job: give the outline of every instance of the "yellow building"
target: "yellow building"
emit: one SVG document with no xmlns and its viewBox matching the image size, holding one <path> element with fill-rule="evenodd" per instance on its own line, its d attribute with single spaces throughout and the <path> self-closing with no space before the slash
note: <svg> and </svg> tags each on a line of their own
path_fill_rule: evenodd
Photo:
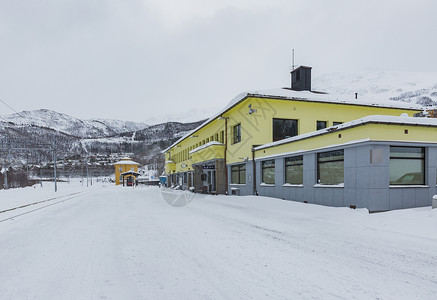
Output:
<svg viewBox="0 0 437 300">
<path fill-rule="evenodd" d="M 436 193 L 437 171 L 437 120 L 418 117 L 424 108 L 420 105 L 357 95 L 334 95 L 311 91 L 310 77 L 311 67 L 300 67 L 292 72 L 292 88 L 253 92 L 240 94 L 223 109 L 201 125 L 178 140 L 165 150 L 165 170 L 168 186 L 201 192 L 249 195 L 256 194 L 304 202 L 335 206 L 366 207 L 374 211 L 429 205 L 431 193 Z"/>
<path fill-rule="evenodd" d="M 164 150 L 165 156 L 165 169 L 168 185 L 216 193 L 227 193 L 229 188 L 229 175 L 228 166 L 235 164 L 253 160 L 253 148 L 262 145 L 286 138 L 305 134 L 370 115 L 386 115 L 399 116 L 404 113 L 410 116 L 421 111 L 421 106 L 413 104 L 390 101 L 379 101 L 373 98 L 361 96 L 356 99 L 356 95 L 344 96 L 331 95 L 324 93 L 285 88 L 273 90 L 238 94 L 226 107 L 200 126 L 181 138 L 168 148 Z M 295 70 L 292 75 L 302 71 L 302 79 L 308 79 L 304 72 L 310 72 L 310 68 L 302 67 Z M 308 86 L 307 82 L 302 87 Z"/>
<path fill-rule="evenodd" d="M 125 185 L 131 185 L 135 184 L 135 182 L 136 178 L 140 175 L 138 172 L 138 168 L 139 164 L 138 163 L 133 161 L 128 157 L 124 157 L 118 162 L 114 163 L 115 171 L 115 181 L 116 185 L 122 184 Z"/>
</svg>

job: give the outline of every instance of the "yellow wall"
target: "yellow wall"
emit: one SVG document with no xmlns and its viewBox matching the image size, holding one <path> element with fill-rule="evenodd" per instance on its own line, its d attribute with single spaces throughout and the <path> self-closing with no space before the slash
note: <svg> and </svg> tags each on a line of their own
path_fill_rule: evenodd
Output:
<svg viewBox="0 0 437 300">
<path fill-rule="evenodd" d="M 255 152 L 256 158 L 261 158 L 267 156 L 299 151 L 312 150 L 333 145 L 337 145 L 360 140 L 369 139 L 373 141 L 410 141 L 433 142 L 437 142 L 437 128 L 433 127 L 384 124 L 368 124 L 360 126 L 337 131 L 285 144 L 259 150 Z M 405 130 L 408 130 L 408 134 L 405 134 Z M 342 137 L 338 137 L 340 133 Z"/>
<path fill-rule="evenodd" d="M 245 158 L 252 159 L 251 148 L 255 145 L 259 146 L 273 141 L 273 118 L 288 119 L 298 119 L 298 134 L 316 131 L 316 121 L 327 121 L 327 127 L 332 126 L 334 122 L 345 122 L 361 118 L 370 115 L 389 115 L 400 116 L 403 112 L 410 116 L 419 111 L 395 108 L 386 108 L 335 103 L 310 102 L 295 100 L 284 100 L 249 97 L 222 115 L 229 118 L 227 126 L 228 133 L 227 138 L 228 145 L 227 158 L 227 164 L 243 161 Z M 175 172 L 188 171 L 193 170 L 192 166 L 193 162 L 202 162 L 198 159 L 194 160 L 188 152 L 209 141 L 218 139 L 220 141 L 220 132 L 225 130 L 225 120 L 219 120 L 215 119 L 192 134 L 193 138 L 188 137 L 169 150 L 170 154 L 166 155 L 166 159 L 175 162 Z M 241 122 L 241 142 L 232 145 L 232 128 Z M 211 151 L 209 156 L 203 156 L 204 161 L 217 158 L 215 152 Z M 258 112 L 249 115 L 249 105 Z"/>
<path fill-rule="evenodd" d="M 115 166 L 114 164 L 115 170 L 115 179 L 116 185 L 122 184 L 120 182 L 120 174 L 125 172 L 133 170 L 133 171 L 138 172 L 138 165 L 134 164 L 116 164 Z"/>
<path fill-rule="evenodd" d="M 201 150 L 197 151 L 191 155 L 191 159 L 189 161 L 190 164 L 195 164 L 208 160 L 212 157 L 216 159 L 223 159 L 224 157 L 224 150 L 225 146 L 223 145 L 211 145 Z"/>
</svg>

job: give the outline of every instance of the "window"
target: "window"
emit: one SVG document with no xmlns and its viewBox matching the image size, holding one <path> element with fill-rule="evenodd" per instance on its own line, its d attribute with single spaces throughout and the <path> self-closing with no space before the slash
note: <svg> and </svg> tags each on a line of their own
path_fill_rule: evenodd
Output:
<svg viewBox="0 0 437 300">
<path fill-rule="evenodd" d="M 333 126 L 339 125 L 343 123 L 343 122 L 334 121 L 333 124 Z"/>
<path fill-rule="evenodd" d="M 392 146 L 390 149 L 390 185 L 425 185 L 425 153 L 424 148 L 416 147 L 399 147 Z"/>
<path fill-rule="evenodd" d="M 298 120 L 292 119 L 273 119 L 273 141 L 276 141 L 295 136 L 298 134 Z"/>
<path fill-rule="evenodd" d="M 303 184 L 303 156 L 294 156 L 296 157 L 291 157 L 285 158 L 285 183 L 294 184 Z"/>
<path fill-rule="evenodd" d="M 224 143 L 224 131 L 221 131 L 220 134 L 220 142 L 223 143 Z"/>
<path fill-rule="evenodd" d="M 207 181 L 207 174 L 203 174 L 205 173 L 201 174 L 201 181 Z"/>
<path fill-rule="evenodd" d="M 327 121 L 317 121 L 316 124 L 316 130 L 320 130 L 326 128 L 327 126 Z"/>
<path fill-rule="evenodd" d="M 218 137 L 218 133 L 215 134 L 215 139 L 213 140 L 218 141 L 219 141 Z"/>
<path fill-rule="evenodd" d="M 267 161 L 263 161 L 262 164 L 262 182 L 266 184 L 275 184 L 275 161 L 273 160 L 269 160 Z"/>
<path fill-rule="evenodd" d="M 206 143 L 209 143 L 209 138 L 207 138 L 206 141 Z"/>
<path fill-rule="evenodd" d="M 233 144 L 237 143 L 241 141 L 241 124 L 240 124 L 233 126 Z"/>
<path fill-rule="evenodd" d="M 334 185 L 344 183 L 344 150 L 335 150 L 337 151 L 332 151 L 320 153 L 317 154 L 317 183 L 327 185 Z"/>
<path fill-rule="evenodd" d="M 231 166 L 231 183 L 234 184 L 246 184 L 246 164 L 241 164 L 237 165 Z"/>
</svg>

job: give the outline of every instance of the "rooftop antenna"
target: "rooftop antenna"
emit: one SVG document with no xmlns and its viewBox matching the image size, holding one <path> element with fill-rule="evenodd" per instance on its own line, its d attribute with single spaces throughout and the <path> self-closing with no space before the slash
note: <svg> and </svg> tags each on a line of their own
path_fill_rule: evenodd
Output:
<svg viewBox="0 0 437 300">
<path fill-rule="evenodd" d="M 295 68 L 294 60 L 295 56 L 295 52 L 294 54 L 295 50 L 293 48 L 292 50 L 292 70 L 296 69 Z"/>
</svg>

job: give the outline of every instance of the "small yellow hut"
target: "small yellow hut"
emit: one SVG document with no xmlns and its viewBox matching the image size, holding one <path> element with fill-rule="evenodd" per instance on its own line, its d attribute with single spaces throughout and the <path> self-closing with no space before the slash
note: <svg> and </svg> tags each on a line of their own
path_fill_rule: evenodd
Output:
<svg viewBox="0 0 437 300">
<path fill-rule="evenodd" d="M 138 169 L 139 163 L 133 161 L 128 157 L 122 157 L 121 160 L 113 164 L 115 168 L 115 181 L 116 185 L 123 184 L 123 186 L 126 185 L 131 186 L 135 184 L 136 177 L 137 178 L 140 174 L 139 172 L 138 174 Z"/>
</svg>

